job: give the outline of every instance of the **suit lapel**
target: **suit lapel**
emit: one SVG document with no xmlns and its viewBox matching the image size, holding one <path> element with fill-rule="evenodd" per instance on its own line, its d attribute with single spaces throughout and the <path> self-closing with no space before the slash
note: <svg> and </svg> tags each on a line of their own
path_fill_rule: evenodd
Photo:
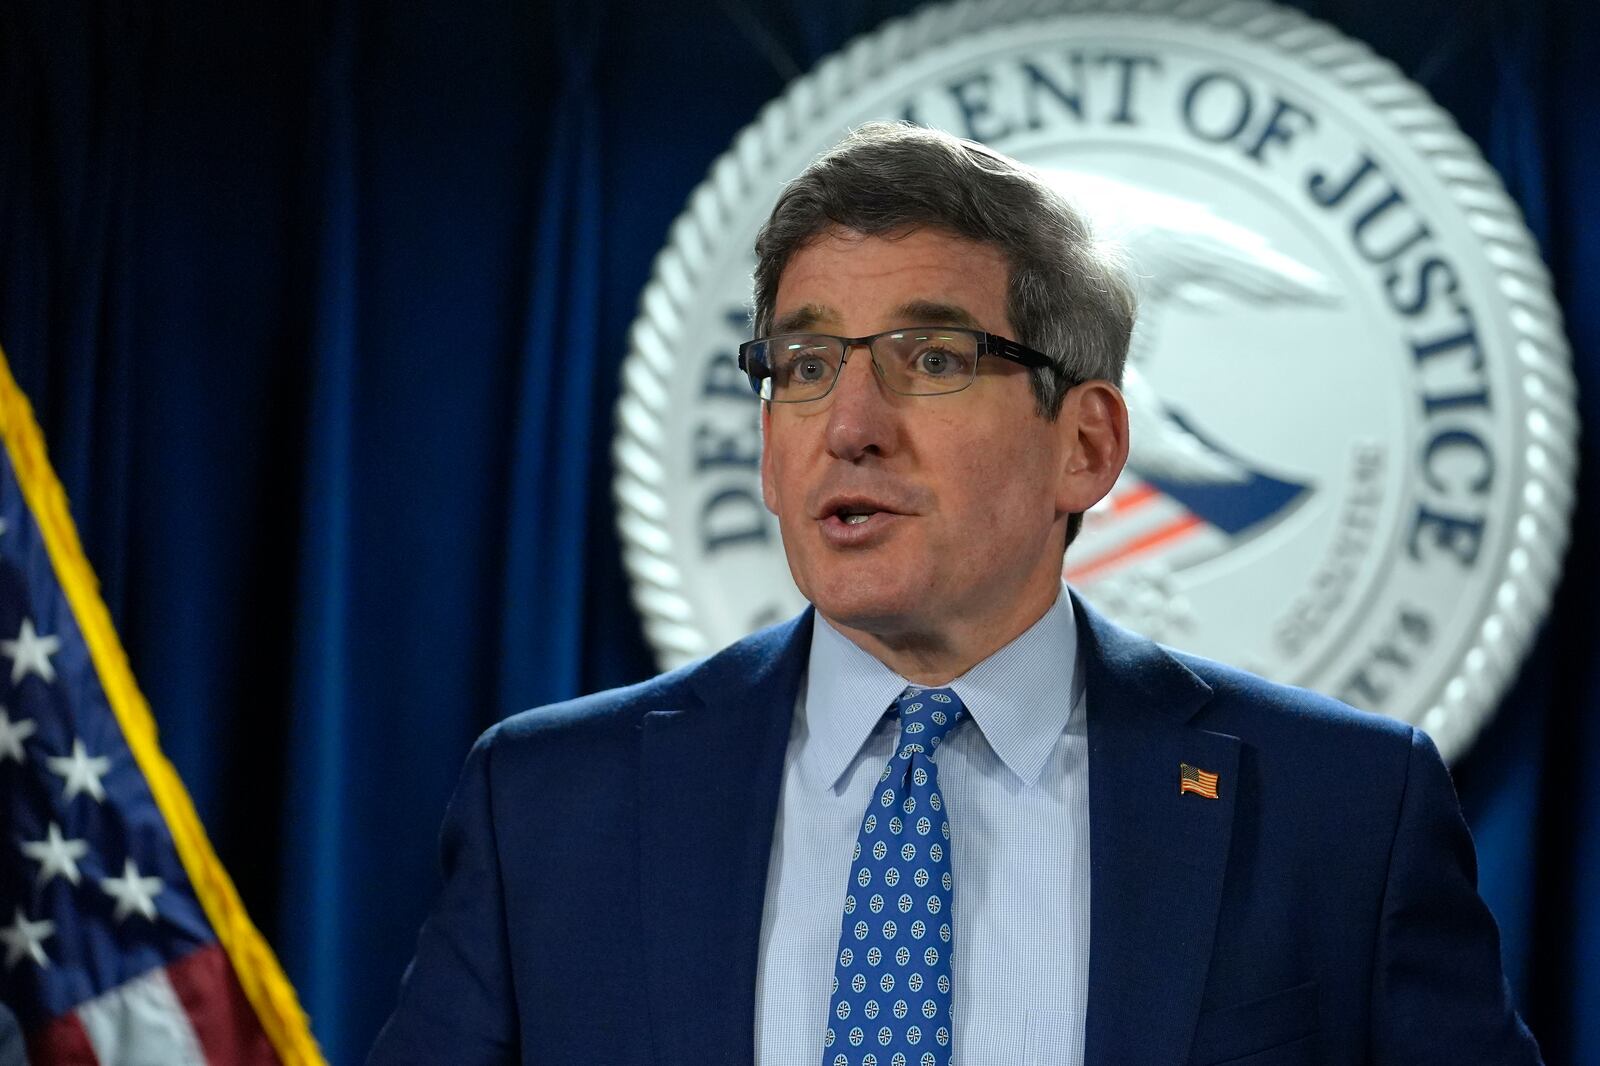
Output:
<svg viewBox="0 0 1600 1066">
<path fill-rule="evenodd" d="M 1110 624 L 1075 598 L 1079 621 L 1081 662 L 1087 668 L 1091 878 L 1090 970 L 1085 1059 L 1087 1066 L 1187 1062 L 1208 969 L 1231 836 L 1238 763 L 1239 739 L 1190 726 L 1189 718 L 1212 697 L 1210 688 L 1193 673 L 1153 643 Z M 1181 762 L 1219 775 L 1218 800 L 1178 792 Z"/>
<path fill-rule="evenodd" d="M 744 642 L 708 661 L 692 678 L 699 705 L 651 711 L 641 723 L 640 834 L 641 903 L 653 1029 L 661 1063 L 748 1063 L 753 1049 L 756 963 L 767 871 L 785 752 L 799 680 L 809 650 L 810 610 L 794 621 Z"/>
</svg>

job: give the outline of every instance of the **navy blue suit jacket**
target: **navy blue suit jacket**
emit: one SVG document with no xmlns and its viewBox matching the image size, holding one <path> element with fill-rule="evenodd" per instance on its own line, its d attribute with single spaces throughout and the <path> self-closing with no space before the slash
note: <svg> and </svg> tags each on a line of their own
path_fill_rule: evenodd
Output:
<svg viewBox="0 0 1600 1066">
<path fill-rule="evenodd" d="M 1108 622 L 1076 600 L 1082 668 L 1087 670 L 1092 879 L 1086 1066 L 1538 1063 L 1538 1049 L 1509 1004 L 1493 920 L 1476 891 L 1475 856 L 1445 768 L 1428 738 L 1411 727 L 1153 644 Z M 746 639 L 710 658 L 643 684 L 517 715 L 486 732 L 470 754 L 442 832 L 445 890 L 424 927 L 395 1012 L 372 1051 L 371 1064 L 738 1064 L 752 1061 L 758 936 L 783 759 L 811 630 L 809 614 Z M 1218 774 L 1220 799 L 1178 792 L 1180 762 Z"/>
</svg>

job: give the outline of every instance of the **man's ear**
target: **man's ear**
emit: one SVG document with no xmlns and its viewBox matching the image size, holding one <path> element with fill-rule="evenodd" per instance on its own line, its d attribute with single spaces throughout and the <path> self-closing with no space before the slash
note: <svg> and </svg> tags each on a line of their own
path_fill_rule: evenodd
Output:
<svg viewBox="0 0 1600 1066">
<path fill-rule="evenodd" d="M 1081 513 L 1088 510 L 1109 493 L 1120 475 L 1127 460 L 1129 447 L 1127 407 L 1119 389 L 1108 380 L 1092 380 L 1075 385 L 1067 394 L 1055 424 L 1061 436 L 1061 463 L 1056 506 L 1059 514 Z"/>
<path fill-rule="evenodd" d="M 771 404 L 765 401 L 760 401 L 761 451 L 760 476 L 763 502 L 770 513 L 777 514 L 777 497 L 771 456 L 772 454 L 770 432 Z"/>
</svg>

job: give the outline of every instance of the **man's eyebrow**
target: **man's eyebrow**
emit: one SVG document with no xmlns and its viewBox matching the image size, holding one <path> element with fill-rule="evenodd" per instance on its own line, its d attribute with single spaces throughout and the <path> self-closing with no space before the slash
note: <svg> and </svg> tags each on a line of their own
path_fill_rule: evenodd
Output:
<svg viewBox="0 0 1600 1066">
<path fill-rule="evenodd" d="M 906 325 L 940 325 L 979 328 L 976 320 L 972 314 L 958 305 L 935 300 L 915 299 L 902 304 L 894 310 L 893 317 Z M 821 304 L 805 304 L 786 313 L 773 322 L 772 333 L 777 334 L 813 330 L 821 324 L 837 321 L 838 315 L 832 308 Z"/>
<path fill-rule="evenodd" d="M 978 323 L 971 313 L 957 305 L 931 300 L 913 300 L 899 306 L 894 313 L 896 318 L 903 321 L 908 325 L 940 325 L 978 328 Z"/>
<path fill-rule="evenodd" d="M 806 304 L 787 313 L 775 320 L 772 329 L 774 334 L 803 331 L 815 328 L 819 323 L 838 320 L 836 312 L 825 305 L 815 304 Z"/>
</svg>

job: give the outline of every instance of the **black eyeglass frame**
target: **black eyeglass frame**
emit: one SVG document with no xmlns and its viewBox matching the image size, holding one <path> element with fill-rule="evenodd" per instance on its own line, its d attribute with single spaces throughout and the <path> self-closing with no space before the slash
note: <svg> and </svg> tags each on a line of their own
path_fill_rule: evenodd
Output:
<svg viewBox="0 0 1600 1066">
<path fill-rule="evenodd" d="M 924 331 L 958 332 L 976 338 L 977 347 L 972 376 L 960 388 L 938 393 L 901 393 L 885 383 L 887 387 L 901 395 L 951 395 L 965 390 L 975 381 L 981 359 L 986 356 L 996 356 L 1032 369 L 1054 368 L 1056 363 L 1041 352 L 1001 335 L 964 327 L 919 325 L 891 329 L 860 337 L 851 337 L 806 331 L 793 331 L 745 341 L 738 346 L 738 363 L 740 370 L 746 374 L 755 394 L 767 403 L 807 403 L 822 399 L 832 393 L 854 348 L 865 347 L 879 377 L 883 380 L 883 371 L 872 357 L 872 343 L 880 338 L 896 334 Z M 757 345 L 769 345 L 786 337 L 805 337 L 836 341 L 842 344 L 840 363 L 827 390 L 815 396 L 786 400 L 762 396 L 762 382 L 771 378 L 770 373 L 761 378 L 751 370 L 750 351 Z"/>
</svg>

